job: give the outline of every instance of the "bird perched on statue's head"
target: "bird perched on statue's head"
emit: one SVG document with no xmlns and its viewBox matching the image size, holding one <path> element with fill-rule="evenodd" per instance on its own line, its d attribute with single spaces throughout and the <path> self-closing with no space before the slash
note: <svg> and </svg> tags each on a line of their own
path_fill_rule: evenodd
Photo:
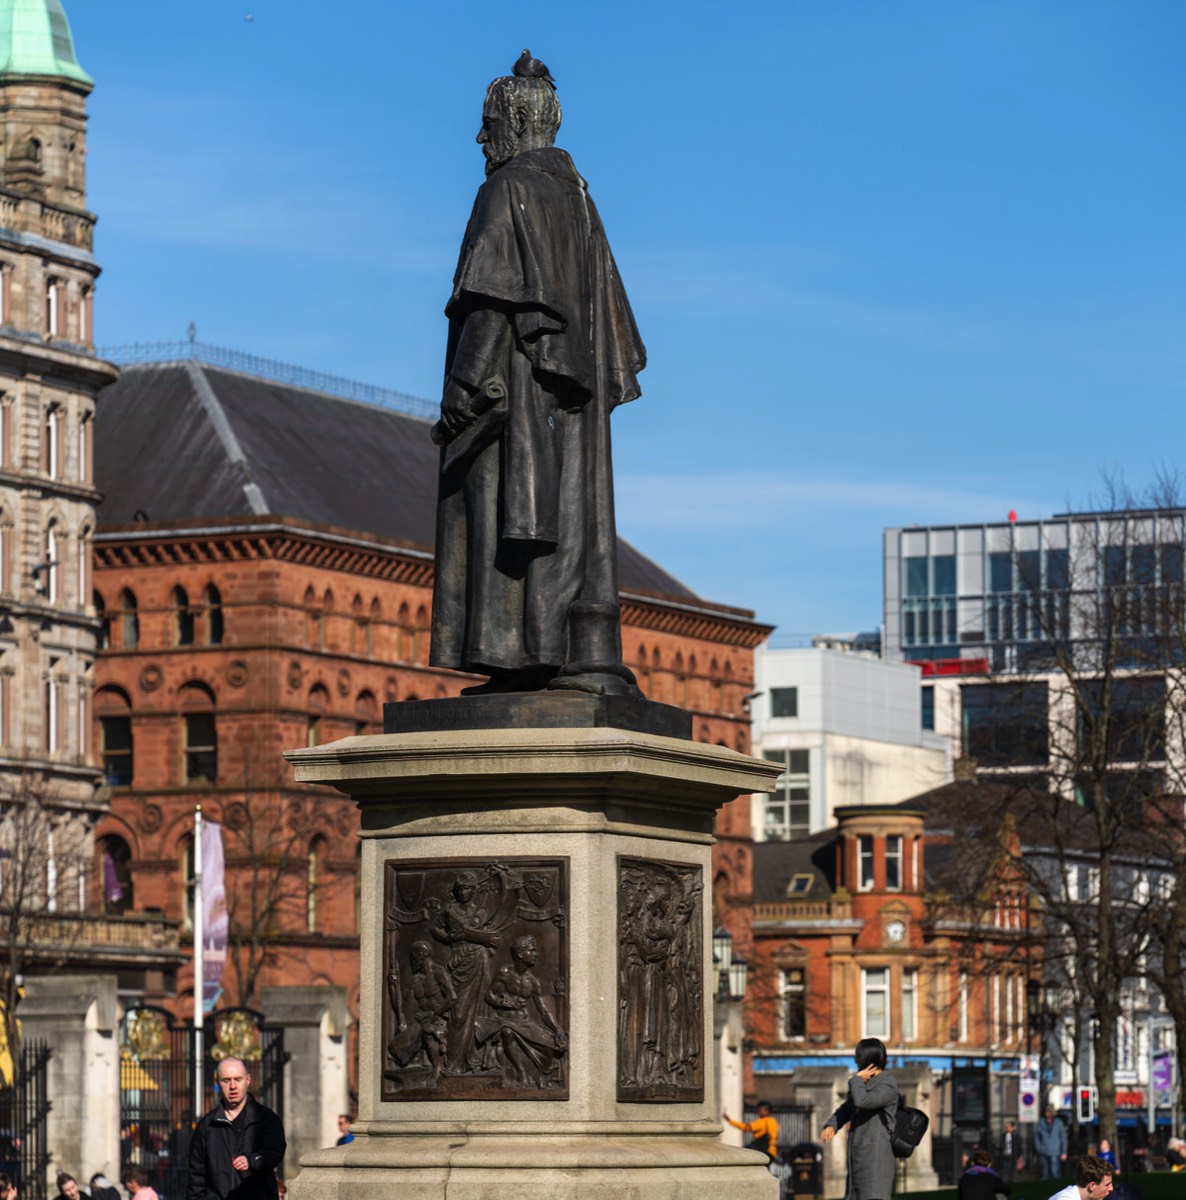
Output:
<svg viewBox="0 0 1186 1200">
<path fill-rule="evenodd" d="M 532 56 L 529 50 L 525 48 L 514 64 L 512 69 L 515 76 L 523 78 L 535 78 L 544 80 L 555 90 L 555 82 L 545 64 Z"/>
</svg>

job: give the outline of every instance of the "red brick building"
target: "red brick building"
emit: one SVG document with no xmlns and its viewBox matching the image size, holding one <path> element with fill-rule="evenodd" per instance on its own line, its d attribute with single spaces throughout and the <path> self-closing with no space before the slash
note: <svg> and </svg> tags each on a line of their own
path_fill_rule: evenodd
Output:
<svg viewBox="0 0 1186 1200">
<path fill-rule="evenodd" d="M 104 498 L 95 539 L 94 602 L 103 619 L 105 647 L 97 666 L 95 719 L 111 806 L 97 832 L 123 886 L 119 906 L 177 917 L 189 927 L 194 806 L 224 826 L 232 947 L 224 979 L 224 1002 L 256 1004 L 265 985 L 324 983 L 345 985 L 357 1013 L 357 822 L 354 806 L 337 792 L 294 784 L 282 750 L 382 729 L 382 705 L 389 701 L 455 695 L 468 678 L 428 666 L 436 460 L 425 420 L 395 411 L 188 360 L 130 367 L 98 401 L 95 474 Z M 753 648 L 769 633 L 749 612 L 706 603 L 627 544 L 620 544 L 624 655 L 649 697 L 691 709 L 696 737 L 745 751 L 749 747 L 745 697 L 753 690 Z M 741 796 L 721 816 L 713 885 L 719 918 L 746 944 L 751 871 L 749 799 Z M 188 966 L 180 974 L 176 1008 L 190 1012 L 193 983 Z"/>
<path fill-rule="evenodd" d="M 946 885 L 960 868 L 964 821 L 952 816 L 975 811 L 978 784 L 955 782 L 899 805 L 838 808 L 836 827 L 797 841 L 755 845 L 754 966 L 748 996 L 754 1042 L 754 1071 L 759 1091 L 777 1103 L 794 1100 L 796 1072 L 805 1067 L 846 1065 L 859 1038 L 880 1036 L 897 1066 L 914 1063 L 936 1069 L 939 1062 L 1012 1059 L 1027 1050 L 1026 982 L 1036 967 L 1029 959 L 1028 904 L 1025 886 L 1003 861 L 995 890 L 975 913 L 959 908 L 948 897 L 959 890 Z"/>
</svg>

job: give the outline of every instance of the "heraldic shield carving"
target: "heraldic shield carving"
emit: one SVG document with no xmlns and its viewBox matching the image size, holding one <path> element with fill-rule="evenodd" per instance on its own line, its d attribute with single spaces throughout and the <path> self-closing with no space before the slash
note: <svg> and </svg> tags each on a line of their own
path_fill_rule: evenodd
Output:
<svg viewBox="0 0 1186 1200">
<path fill-rule="evenodd" d="M 383 1100 L 568 1098 L 568 1008 L 567 859 L 516 859 L 467 858 L 385 862 Z"/>
<path fill-rule="evenodd" d="M 618 1100 L 625 1101 L 671 1102 L 703 1101 L 704 1095 L 702 957 L 702 873 L 698 866 L 621 857 L 618 861 L 619 995 Z"/>
</svg>

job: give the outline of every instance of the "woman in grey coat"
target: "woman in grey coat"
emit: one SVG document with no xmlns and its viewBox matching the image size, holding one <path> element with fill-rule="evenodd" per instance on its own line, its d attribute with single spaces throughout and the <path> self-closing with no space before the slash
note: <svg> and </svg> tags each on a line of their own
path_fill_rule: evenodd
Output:
<svg viewBox="0 0 1186 1200">
<path fill-rule="evenodd" d="M 859 1042 L 855 1051 L 857 1071 L 848 1081 L 848 1097 L 829 1118 L 821 1132 L 821 1139 L 826 1145 L 844 1125 L 850 1124 L 847 1153 L 847 1177 L 846 1200 L 889 1200 L 893 1192 L 896 1164 L 890 1138 L 899 1101 L 899 1090 L 891 1074 L 886 1073 L 887 1054 L 884 1044 L 877 1038 L 866 1038 Z"/>
</svg>

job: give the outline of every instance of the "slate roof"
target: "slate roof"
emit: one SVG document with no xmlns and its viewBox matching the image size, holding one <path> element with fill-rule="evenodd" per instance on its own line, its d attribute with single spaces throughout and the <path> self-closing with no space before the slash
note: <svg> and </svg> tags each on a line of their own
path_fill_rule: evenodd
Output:
<svg viewBox="0 0 1186 1200">
<path fill-rule="evenodd" d="M 431 552 L 434 540 L 438 453 L 429 438 L 430 422 L 416 416 L 193 361 L 125 366 L 117 382 L 99 394 L 95 416 L 95 483 L 104 496 L 99 511 L 100 533 L 139 520 L 156 525 L 278 517 L 378 537 Z M 622 590 L 660 596 L 717 610 L 628 543 L 619 538 L 619 567 Z M 723 609 L 745 619 L 752 613 Z"/>
<path fill-rule="evenodd" d="M 787 887 L 794 874 L 810 874 L 813 878 L 811 888 L 802 898 L 809 901 L 829 898 L 834 890 L 837 830 L 834 826 L 809 836 L 789 841 L 755 843 L 753 850 L 753 892 L 755 902 L 774 902 L 787 899 Z"/>
</svg>

